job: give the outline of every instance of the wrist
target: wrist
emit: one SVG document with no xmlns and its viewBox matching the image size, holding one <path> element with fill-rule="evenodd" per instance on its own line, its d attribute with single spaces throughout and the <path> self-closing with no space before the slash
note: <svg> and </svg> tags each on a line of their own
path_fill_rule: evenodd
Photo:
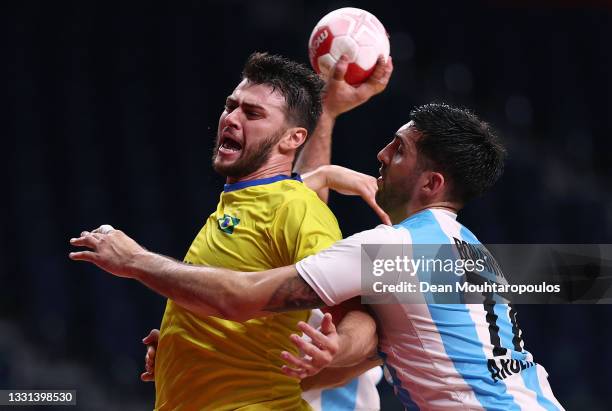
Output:
<svg viewBox="0 0 612 411">
<path fill-rule="evenodd" d="M 145 250 L 143 250 L 134 254 L 128 263 L 126 267 L 130 277 L 135 279 L 140 280 L 146 277 L 149 272 L 151 271 L 151 267 L 155 265 L 155 258 L 160 256 Z"/>
<path fill-rule="evenodd" d="M 319 122 L 324 123 L 331 125 L 334 125 L 336 118 L 342 113 L 338 113 L 328 107 L 324 104 L 323 107 L 319 121 Z"/>
<path fill-rule="evenodd" d="M 338 344 L 336 353 L 333 358 L 328 367 L 337 368 L 341 368 L 347 366 L 345 354 L 351 352 L 351 339 L 346 335 L 338 332 L 337 337 Z"/>
</svg>

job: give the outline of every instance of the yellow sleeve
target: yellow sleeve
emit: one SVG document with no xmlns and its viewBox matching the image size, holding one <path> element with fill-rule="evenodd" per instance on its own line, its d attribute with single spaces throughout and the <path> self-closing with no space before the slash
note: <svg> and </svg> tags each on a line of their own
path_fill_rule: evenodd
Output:
<svg viewBox="0 0 612 411">
<path fill-rule="evenodd" d="M 286 202 L 277 210 L 274 221 L 271 227 L 271 240 L 278 255 L 281 259 L 280 264 L 285 265 L 293 264 L 308 256 L 323 250 L 342 238 L 337 220 L 329 208 L 317 196 L 310 196 L 293 198 Z"/>
</svg>

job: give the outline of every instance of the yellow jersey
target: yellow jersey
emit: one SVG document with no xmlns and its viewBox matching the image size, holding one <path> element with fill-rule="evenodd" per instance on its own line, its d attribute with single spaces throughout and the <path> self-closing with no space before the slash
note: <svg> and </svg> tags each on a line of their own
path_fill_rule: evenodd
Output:
<svg viewBox="0 0 612 411">
<path fill-rule="evenodd" d="M 298 353 L 288 336 L 298 331 L 296 322 L 308 320 L 309 311 L 281 313 L 242 322 L 236 322 L 214 317 L 199 317 L 168 299 L 161 326 L 155 364 L 156 410 L 310 410 L 308 404 L 301 399 L 301 389 L 297 380 L 286 376 L 279 370 L 283 362 L 280 357 L 281 350 Z M 193 264 L 223 267 L 239 271 L 259 271 L 293 264 L 309 255 L 325 249 L 341 238 L 337 220 L 325 203 L 296 176 L 277 176 L 264 179 L 226 184 L 216 211 L 210 215 L 189 249 L 183 261 Z"/>
</svg>

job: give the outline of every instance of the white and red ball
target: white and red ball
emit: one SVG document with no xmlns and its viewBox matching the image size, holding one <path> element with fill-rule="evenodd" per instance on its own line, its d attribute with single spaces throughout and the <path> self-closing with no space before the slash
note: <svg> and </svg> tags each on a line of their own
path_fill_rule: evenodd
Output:
<svg viewBox="0 0 612 411">
<path fill-rule="evenodd" d="M 349 64 L 345 79 L 349 84 L 355 85 L 365 81 L 372 73 L 379 55 L 383 55 L 386 59 L 391 51 L 387 33 L 381 22 L 372 14 L 362 9 L 348 7 L 335 10 L 324 16 L 316 25 L 309 39 L 309 55 L 311 64 L 315 71 L 327 75 L 344 53 L 349 59 Z"/>
</svg>

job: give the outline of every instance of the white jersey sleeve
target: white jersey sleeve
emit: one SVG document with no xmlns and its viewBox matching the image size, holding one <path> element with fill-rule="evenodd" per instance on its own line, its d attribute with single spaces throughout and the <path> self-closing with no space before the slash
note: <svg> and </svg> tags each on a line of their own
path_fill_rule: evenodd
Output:
<svg viewBox="0 0 612 411">
<path fill-rule="evenodd" d="M 297 270 L 299 274 L 328 306 L 333 306 L 361 294 L 361 245 L 366 244 L 401 244 L 405 241 L 404 234 L 405 230 L 398 230 L 386 225 L 380 225 L 376 228 L 358 233 L 337 242 L 329 248 L 323 251 L 299 261 L 296 265 Z"/>
</svg>

